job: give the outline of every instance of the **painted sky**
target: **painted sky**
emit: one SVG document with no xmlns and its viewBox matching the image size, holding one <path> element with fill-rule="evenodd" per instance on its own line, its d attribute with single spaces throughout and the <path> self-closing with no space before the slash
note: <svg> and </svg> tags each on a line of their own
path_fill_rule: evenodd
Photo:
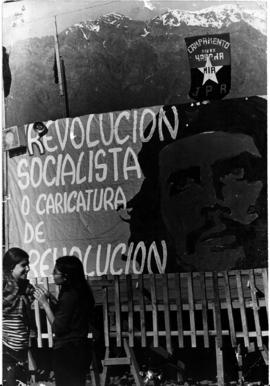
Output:
<svg viewBox="0 0 270 386">
<path fill-rule="evenodd" d="M 102 15 L 111 12 L 119 12 L 127 15 L 134 9 L 140 9 L 146 11 L 138 13 L 139 17 L 155 17 L 154 13 L 159 14 L 169 9 L 178 9 L 195 11 L 215 5 L 226 4 L 237 4 L 241 7 L 251 9 L 265 8 L 266 1 L 213 1 L 203 0 L 199 1 L 181 0 L 162 0 L 158 1 L 154 0 L 23 0 L 15 2 L 7 2 L 3 4 L 2 12 L 3 14 L 3 45 L 10 45 L 18 40 L 37 36 L 52 35 L 54 32 L 54 16 L 57 16 L 58 32 L 78 22 L 89 19 L 93 20 Z"/>
</svg>

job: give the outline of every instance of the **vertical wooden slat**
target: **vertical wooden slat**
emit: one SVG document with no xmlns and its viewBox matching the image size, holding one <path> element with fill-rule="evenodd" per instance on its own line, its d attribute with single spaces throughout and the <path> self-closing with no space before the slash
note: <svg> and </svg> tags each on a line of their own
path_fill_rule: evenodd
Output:
<svg viewBox="0 0 270 386">
<path fill-rule="evenodd" d="M 40 311 L 39 304 L 37 300 L 35 300 L 34 303 L 35 319 L 37 330 L 37 344 L 39 348 L 42 348 L 42 336 L 40 316 Z M 35 282 L 36 286 L 38 284 L 38 280 L 36 277 Z"/>
<path fill-rule="evenodd" d="M 213 272 L 213 280 L 214 300 L 214 316 L 215 320 L 216 336 L 216 343 L 218 348 L 222 348 L 222 334 L 221 317 L 220 298 L 219 294 L 218 279 L 217 272 Z"/>
<path fill-rule="evenodd" d="M 146 347 L 146 326 L 145 309 L 145 305 L 144 286 L 144 277 L 145 276 L 141 275 L 139 277 L 139 293 L 140 299 L 139 297 L 140 303 L 140 319 L 141 337 L 141 341 L 142 347 Z"/>
<path fill-rule="evenodd" d="M 48 337 L 48 339 L 49 347 L 53 347 L 53 337 L 51 324 L 46 316 L 47 327 Z M 47 291 L 49 291 L 48 277 L 45 277 L 44 280 L 44 286 Z"/>
<path fill-rule="evenodd" d="M 109 347 L 106 347 L 105 353 L 104 360 L 103 370 L 101 375 L 100 378 L 100 384 L 101 386 L 105 386 L 107 385 L 108 377 L 108 366 L 105 364 L 107 359 L 109 359 L 110 355 L 110 352 Z"/>
<path fill-rule="evenodd" d="M 262 270 L 262 274 L 264 289 L 265 301 L 267 313 L 268 314 L 268 284 L 268 275 L 267 268 L 265 268 Z"/>
<path fill-rule="evenodd" d="M 109 317 L 108 312 L 109 314 L 108 299 L 108 287 L 105 287 L 103 290 L 104 294 L 102 295 L 104 296 L 103 301 L 103 313 L 104 329 L 104 333 L 105 347 L 109 348 Z"/>
<path fill-rule="evenodd" d="M 177 315 L 178 338 L 178 341 L 179 347 L 184 347 L 183 332 L 183 324 L 182 305 L 181 285 L 181 283 L 180 285 L 181 279 L 180 273 L 175 273 L 174 280 L 175 278 L 175 286 L 176 292 L 175 290 L 176 295 Z"/>
<path fill-rule="evenodd" d="M 224 369 L 223 352 L 221 348 L 217 335 L 215 338 L 216 360 L 217 374 L 217 385 L 220 386 L 224 386 Z"/>
<path fill-rule="evenodd" d="M 204 272 L 200 272 L 199 275 L 200 287 L 201 291 L 200 292 L 201 296 L 202 308 L 202 319 L 203 323 L 204 339 L 204 347 L 209 348 L 209 340 L 208 325 L 207 308 L 206 291 L 205 280 L 205 276 Z"/>
<path fill-rule="evenodd" d="M 153 331 L 153 345 L 154 347 L 158 347 L 159 345 L 159 340 L 158 336 L 159 334 L 158 329 L 157 308 L 157 304 L 156 287 L 155 274 L 151 274 L 150 277 L 151 297 L 152 307 L 152 311 Z"/>
<path fill-rule="evenodd" d="M 237 289 L 239 302 L 240 308 L 241 319 L 244 337 L 244 343 L 247 348 L 249 346 L 249 342 L 248 329 L 246 315 L 245 304 L 243 290 L 242 284 L 241 273 L 242 272 L 238 271 L 237 270 L 236 275 Z"/>
<path fill-rule="evenodd" d="M 235 330 L 234 320 L 233 316 L 232 303 L 230 288 L 230 284 L 228 275 L 227 271 L 224 271 L 223 274 L 225 287 L 226 303 L 228 316 L 230 331 L 231 343 L 233 347 L 236 347 L 237 346 Z"/>
<path fill-rule="evenodd" d="M 168 283 L 167 276 L 165 273 L 162 277 L 163 285 L 163 291 L 164 311 L 165 325 L 166 339 L 166 343 L 167 351 L 172 354 L 171 336 L 170 331 L 171 333 L 170 324 L 170 315 L 169 302 L 168 287 Z"/>
<path fill-rule="evenodd" d="M 121 326 L 121 316 L 120 297 L 120 287 L 119 276 L 117 275 L 116 274 L 114 278 L 115 292 L 115 304 L 116 324 L 116 344 L 118 348 L 119 346 L 120 348 L 122 339 Z"/>
<path fill-rule="evenodd" d="M 191 336 L 191 343 L 192 347 L 196 347 L 196 332 L 195 321 L 194 302 L 193 285 L 192 278 L 192 274 L 190 271 L 187 275 L 188 293 L 189 313 L 190 320 Z"/>
<path fill-rule="evenodd" d="M 250 289 L 252 301 L 252 305 L 256 331 L 257 343 L 258 347 L 261 348 L 263 344 L 262 341 L 262 336 L 259 317 L 258 311 L 259 307 L 258 300 L 256 294 L 257 291 L 255 285 L 254 272 L 251 268 L 251 270 L 249 270 L 249 277 Z"/>
<path fill-rule="evenodd" d="M 140 375 L 139 366 L 134 352 L 133 349 L 128 346 L 126 339 L 124 339 L 124 349 L 128 358 L 130 358 L 131 362 L 131 371 L 133 375 L 135 382 L 136 386 L 144 386 L 143 378 Z"/>
<path fill-rule="evenodd" d="M 131 275 L 126 275 L 127 297 L 128 295 L 128 320 L 129 346 L 132 347 L 134 346 L 134 316 L 133 303 L 133 299 L 132 282 Z"/>
<path fill-rule="evenodd" d="M 95 349 L 92 349 L 92 360 L 90 366 L 91 386 L 101 386 L 100 383 L 100 377 L 101 379 L 99 372 L 99 364 Z"/>
</svg>

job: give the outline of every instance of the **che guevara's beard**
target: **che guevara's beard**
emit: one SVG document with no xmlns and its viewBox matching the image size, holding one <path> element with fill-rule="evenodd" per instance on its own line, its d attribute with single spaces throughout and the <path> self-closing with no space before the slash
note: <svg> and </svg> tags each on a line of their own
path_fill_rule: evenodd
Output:
<svg viewBox="0 0 270 386">
<path fill-rule="evenodd" d="M 204 234 L 208 234 L 205 238 L 220 239 L 230 236 L 234 236 L 234 240 L 230 243 L 225 244 L 223 249 L 237 249 L 240 245 L 244 247 L 247 240 L 254 239 L 255 232 L 254 227 L 254 222 L 250 224 L 246 225 L 241 224 L 233 220 L 221 216 L 221 220 L 225 227 L 223 231 L 219 232 L 211 231 L 212 227 L 214 230 L 215 223 L 213 219 L 208 219 L 203 226 L 189 233 L 186 238 L 186 254 L 191 255 L 196 252 L 196 248 L 199 242 L 204 239 L 204 235 Z"/>
</svg>

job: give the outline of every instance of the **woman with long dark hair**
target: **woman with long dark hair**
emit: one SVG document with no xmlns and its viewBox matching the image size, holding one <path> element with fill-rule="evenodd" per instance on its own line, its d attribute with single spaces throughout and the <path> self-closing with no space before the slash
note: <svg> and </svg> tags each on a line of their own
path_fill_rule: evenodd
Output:
<svg viewBox="0 0 270 386">
<path fill-rule="evenodd" d="M 7 386 L 15 386 L 19 380 L 23 384 L 27 383 L 29 379 L 28 362 L 29 334 L 32 326 L 31 313 L 31 304 L 34 299 L 34 288 L 27 279 L 27 275 L 29 271 L 29 257 L 26 251 L 16 247 L 7 250 L 3 257 L 3 300 L 2 304 L 3 310 L 2 330 L 3 352 L 3 383 Z"/>
<path fill-rule="evenodd" d="M 90 287 L 86 281 L 81 261 L 76 256 L 64 256 L 57 259 L 53 273 L 55 284 L 60 286 L 60 293 L 55 308 L 51 306 L 48 294 L 45 289 L 36 288 L 35 297 L 43 307 L 52 326 L 55 336 L 54 341 L 53 362 L 56 384 L 58 386 L 81 386 L 85 385 L 88 352 L 87 337 L 89 331 L 90 321 L 93 313 L 94 305 L 94 299 Z"/>
</svg>

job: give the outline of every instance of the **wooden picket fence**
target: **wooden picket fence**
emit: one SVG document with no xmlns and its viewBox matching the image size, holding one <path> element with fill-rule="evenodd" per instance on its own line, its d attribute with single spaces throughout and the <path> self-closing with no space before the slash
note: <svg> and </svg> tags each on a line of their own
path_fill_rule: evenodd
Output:
<svg viewBox="0 0 270 386">
<path fill-rule="evenodd" d="M 229 339 L 231 346 L 236 348 L 241 344 L 248 348 L 252 344 L 264 352 L 266 362 L 269 356 L 265 352 L 265 342 L 268 336 L 268 283 L 267 269 L 225 271 L 219 272 L 199 272 L 140 275 L 106 276 L 90 278 L 90 282 L 97 302 L 103 305 L 103 318 L 104 338 L 106 350 L 100 383 L 106 385 L 109 366 L 129 364 L 137 385 L 143 384 L 139 371 L 134 348 L 151 346 L 155 347 L 164 346 L 170 354 L 176 346 L 180 348 L 213 347 L 216 351 L 217 381 L 219 386 L 224 384 L 223 346 L 225 339 Z M 42 347 L 44 339 L 48 341 L 47 345 L 52 346 L 53 338 L 52 332 L 49 322 L 41 328 L 40 309 L 35 301 L 35 314 L 37 326 L 37 347 Z M 120 357 L 113 354 L 113 347 L 123 348 L 124 356 Z M 47 289 L 54 285 L 46 278 L 41 280 Z M 35 280 L 40 283 L 40 278 Z"/>
</svg>

